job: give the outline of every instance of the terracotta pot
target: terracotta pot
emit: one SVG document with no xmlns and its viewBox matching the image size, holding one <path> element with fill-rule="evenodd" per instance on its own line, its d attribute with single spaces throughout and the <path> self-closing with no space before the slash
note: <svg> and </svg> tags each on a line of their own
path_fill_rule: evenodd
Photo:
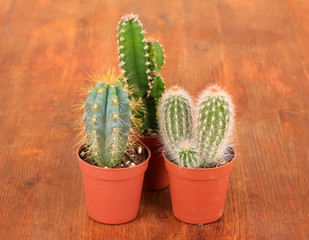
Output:
<svg viewBox="0 0 309 240">
<path fill-rule="evenodd" d="M 116 169 L 104 168 L 94 166 L 87 163 L 81 159 L 79 154 L 82 148 L 82 145 L 77 152 L 77 156 L 79 161 L 79 165 L 83 175 L 87 206 L 89 216 L 98 222 L 110 224 L 119 224 L 128 222 L 132 220 L 137 216 L 141 194 L 143 180 L 145 171 L 146 171 L 151 154 L 148 148 L 146 147 L 148 158 L 142 163 L 133 167 Z"/>
<path fill-rule="evenodd" d="M 223 212 L 226 194 L 230 173 L 233 167 L 234 161 L 234 157 L 230 162 L 223 166 L 215 168 L 197 169 L 182 167 L 171 162 L 164 156 L 165 160 L 165 164 L 169 174 L 171 199 L 172 201 L 172 206 L 175 217 L 182 221 L 193 224 L 203 224 L 213 222 L 221 218 Z"/>
<path fill-rule="evenodd" d="M 159 190 L 164 188 L 168 186 L 169 185 L 168 174 L 164 164 L 164 159 L 162 151 L 163 149 L 163 145 L 160 140 L 159 136 L 153 137 L 148 137 L 138 136 L 141 142 L 149 148 L 151 152 L 151 157 L 150 157 L 148 169 L 147 169 L 145 174 L 143 186 L 143 190 Z"/>
</svg>

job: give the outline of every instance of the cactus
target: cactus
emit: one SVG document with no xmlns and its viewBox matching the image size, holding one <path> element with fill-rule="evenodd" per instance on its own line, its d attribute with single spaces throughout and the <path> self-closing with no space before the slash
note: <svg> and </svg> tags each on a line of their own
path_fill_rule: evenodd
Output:
<svg viewBox="0 0 309 240">
<path fill-rule="evenodd" d="M 143 124 L 140 128 L 143 132 L 148 129 L 157 130 L 157 111 L 159 100 L 165 90 L 165 84 L 159 73 L 164 63 L 164 52 L 161 46 L 157 41 L 151 40 L 146 40 L 144 36 L 145 31 L 142 29 L 142 25 L 137 16 L 132 14 L 122 17 L 119 23 L 118 32 L 119 58 L 121 70 L 124 75 L 124 79 L 127 83 L 132 93 L 129 97 L 137 99 L 141 98 L 144 100 L 139 100 L 145 108 L 144 113 L 139 113 L 133 112 L 136 118 L 141 119 Z"/>
<path fill-rule="evenodd" d="M 159 117 L 160 132 L 164 142 L 164 144 L 169 153 L 177 160 L 177 156 L 176 149 L 181 142 L 191 139 L 192 135 L 192 120 L 191 99 L 187 92 L 181 88 L 175 87 L 166 92 L 163 97 L 159 108 L 160 118 Z"/>
<path fill-rule="evenodd" d="M 223 154 L 227 146 L 227 143 L 230 137 L 230 130 L 231 120 L 233 120 L 232 116 L 234 112 L 232 103 L 230 98 L 228 94 L 216 86 L 212 86 L 205 91 L 201 94 L 198 103 L 198 115 L 196 123 L 197 130 L 196 132 L 198 141 L 198 148 L 202 158 L 205 159 L 206 166 L 212 166 L 218 164 L 218 160 L 219 161 L 223 159 Z"/>
<path fill-rule="evenodd" d="M 84 106 L 84 112 L 83 116 L 87 139 L 91 156 L 99 166 L 104 167 L 102 166 L 112 167 L 118 164 L 123 159 L 126 149 L 126 145 L 131 127 L 131 110 L 130 103 L 127 91 L 124 89 L 121 76 L 116 76 L 114 71 L 108 71 L 105 75 L 101 76 L 94 88 L 89 90 L 87 99 Z"/>
<path fill-rule="evenodd" d="M 198 153 L 196 149 L 193 144 L 186 140 L 181 143 L 180 147 L 177 151 L 178 159 L 179 157 L 179 162 L 183 164 L 181 165 L 185 167 L 189 167 L 193 168 L 197 165 L 198 161 Z"/>
<path fill-rule="evenodd" d="M 161 135 L 162 135 L 165 147 L 172 159 L 182 166 L 189 167 L 213 167 L 219 165 L 224 162 L 225 155 L 230 154 L 230 151 L 225 151 L 231 142 L 231 133 L 233 128 L 234 107 L 228 94 L 220 88 L 216 86 L 211 86 L 201 94 L 197 103 L 197 112 L 196 116 L 193 120 L 193 131 L 192 128 L 192 112 L 191 114 L 190 96 L 183 90 L 179 88 L 175 88 L 166 92 L 163 96 L 159 109 L 160 113 L 160 117 L 159 122 Z"/>
</svg>

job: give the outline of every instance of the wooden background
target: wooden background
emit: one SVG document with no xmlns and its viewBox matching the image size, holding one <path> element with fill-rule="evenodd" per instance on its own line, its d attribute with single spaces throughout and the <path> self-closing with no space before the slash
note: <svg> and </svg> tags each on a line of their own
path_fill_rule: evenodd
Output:
<svg viewBox="0 0 309 240">
<path fill-rule="evenodd" d="M 308 158 L 309 70 L 309 2 L 305 0 L 248 0 L 132 1 L 102 1 L 2 0 L 0 6 L 0 208 L 0 239 L 208 239 L 309 239 L 309 162 Z M 72 112 L 72 106 L 81 100 L 76 93 L 84 84 L 88 73 L 101 67 L 118 66 L 116 34 L 117 23 L 122 15 L 131 12 L 138 14 L 144 25 L 144 29 L 163 44 L 168 56 L 162 73 L 168 86 L 176 84 L 185 86 L 191 94 L 195 95 L 211 83 L 218 83 L 233 95 L 237 108 L 237 124 L 238 142 L 236 147 L 237 157 L 229 184 L 224 215 L 218 222 L 202 226 L 185 224 L 175 219 L 171 210 L 169 189 L 155 192 L 143 192 L 138 217 L 131 223 L 115 226 L 100 224 L 89 218 L 87 214 L 82 178 L 73 147 L 74 132 L 69 124 L 82 114 Z"/>
</svg>

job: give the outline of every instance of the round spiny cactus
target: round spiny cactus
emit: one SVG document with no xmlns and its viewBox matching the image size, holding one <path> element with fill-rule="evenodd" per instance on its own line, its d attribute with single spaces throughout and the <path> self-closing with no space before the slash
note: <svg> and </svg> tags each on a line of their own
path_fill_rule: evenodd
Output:
<svg viewBox="0 0 309 240">
<path fill-rule="evenodd" d="M 190 142 L 187 140 L 186 140 L 181 143 L 179 148 L 176 150 L 179 160 L 179 164 L 180 162 L 181 166 L 193 168 L 197 166 L 198 162 L 198 153 L 195 146 Z"/>
</svg>

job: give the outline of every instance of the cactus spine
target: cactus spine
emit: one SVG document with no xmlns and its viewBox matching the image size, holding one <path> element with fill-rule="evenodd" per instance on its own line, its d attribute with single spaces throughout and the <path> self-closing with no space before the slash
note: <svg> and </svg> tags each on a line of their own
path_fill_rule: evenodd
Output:
<svg viewBox="0 0 309 240">
<path fill-rule="evenodd" d="M 142 25 L 137 16 L 132 14 L 122 17 L 119 23 L 118 32 L 119 56 L 120 66 L 124 75 L 124 80 L 127 82 L 132 93 L 129 98 L 141 99 L 143 100 L 139 100 L 146 110 L 138 113 L 134 112 L 133 113 L 137 119 L 138 118 L 142 120 L 141 130 L 144 131 L 148 129 L 157 130 L 157 109 L 159 102 L 159 100 L 165 90 L 165 84 L 159 73 L 164 63 L 164 52 L 161 46 L 157 41 L 149 40 L 147 41 L 144 36 L 145 31 L 142 29 Z"/>
<path fill-rule="evenodd" d="M 201 94 L 197 103 L 197 114 L 192 121 L 191 103 L 190 97 L 183 89 L 175 88 L 166 92 L 163 96 L 160 106 L 160 131 L 163 138 L 164 144 L 169 154 L 179 165 L 187 167 L 211 167 L 219 165 L 223 162 L 225 155 L 229 153 L 226 149 L 230 143 L 233 124 L 234 108 L 230 98 L 228 94 L 220 88 L 216 86 L 211 86 Z M 192 131 L 192 122 L 194 127 Z"/>
<path fill-rule="evenodd" d="M 128 139 L 131 126 L 131 109 L 128 94 L 124 88 L 121 80 L 122 76 L 116 76 L 114 72 L 108 71 L 105 75 L 101 76 L 95 87 L 88 91 L 88 96 L 84 106 L 84 112 L 83 116 L 84 120 L 84 129 L 85 127 L 91 157 L 96 161 L 97 165 L 103 167 L 103 166 L 112 167 L 118 164 L 123 159 L 126 148 L 126 144 Z"/>
</svg>

